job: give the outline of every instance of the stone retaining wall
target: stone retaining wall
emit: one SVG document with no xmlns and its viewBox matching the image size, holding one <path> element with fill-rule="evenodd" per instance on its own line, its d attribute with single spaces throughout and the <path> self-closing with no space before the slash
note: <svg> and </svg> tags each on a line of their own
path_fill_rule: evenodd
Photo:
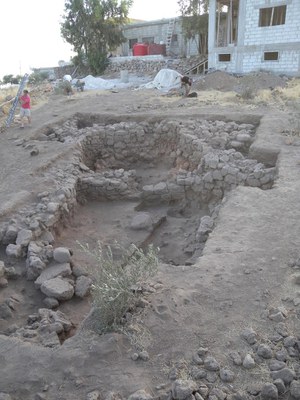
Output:
<svg viewBox="0 0 300 400">
<path fill-rule="evenodd" d="M 141 58 L 137 57 L 129 57 L 131 58 L 124 57 L 123 60 L 120 58 L 118 58 L 118 62 L 110 62 L 107 67 L 105 71 L 106 74 L 119 72 L 123 70 L 127 70 L 131 73 L 144 75 L 145 74 L 156 74 L 162 69 L 168 68 L 169 69 L 173 69 L 181 73 L 188 70 L 203 60 L 203 57 L 194 56 L 194 57 L 178 59 L 171 59 L 166 57 L 162 60 L 147 60 L 146 57 Z"/>
</svg>

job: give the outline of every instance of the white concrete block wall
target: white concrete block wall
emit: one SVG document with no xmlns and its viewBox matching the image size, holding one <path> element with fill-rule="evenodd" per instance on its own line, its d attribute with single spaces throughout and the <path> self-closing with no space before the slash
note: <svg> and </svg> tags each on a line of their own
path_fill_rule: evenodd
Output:
<svg viewBox="0 0 300 400">
<path fill-rule="evenodd" d="M 235 73 L 247 73 L 260 70 L 273 71 L 271 72 L 299 76 L 300 74 L 300 0 L 241 0 L 245 8 L 245 23 L 243 27 L 243 43 L 239 41 L 239 45 L 232 48 L 226 47 L 222 48 L 220 47 L 214 48 L 209 57 L 209 68 L 213 68 Z M 267 27 L 259 27 L 259 9 L 262 7 L 281 5 L 287 4 L 286 23 L 282 25 Z M 274 61 L 264 61 L 264 52 L 278 52 L 278 60 Z M 231 53 L 231 62 L 218 62 L 218 53 Z"/>
<path fill-rule="evenodd" d="M 262 45 L 274 43 L 291 43 L 299 41 L 300 29 L 299 30 L 300 18 L 300 0 L 293 0 L 292 2 L 288 2 L 286 14 L 286 22 L 284 25 L 280 25 L 267 27 L 259 27 L 259 10 L 261 7 L 272 6 L 272 5 L 276 6 L 276 0 L 266 3 L 266 0 L 255 0 L 249 1 L 246 2 L 246 12 L 244 46 L 255 45 Z M 277 3 L 278 4 L 282 5 L 282 2 Z"/>
<path fill-rule="evenodd" d="M 229 73 L 236 73 L 236 67 L 235 69 L 236 61 L 236 53 L 232 53 L 234 54 L 231 54 L 231 61 L 229 62 L 219 62 L 218 60 L 219 58 L 217 53 L 215 56 L 215 61 L 216 69 L 219 70 L 225 71 Z M 225 53 L 226 53 L 226 51 L 222 52 Z"/>
<path fill-rule="evenodd" d="M 243 57 L 243 72 L 247 73 L 259 70 L 272 71 L 275 73 L 281 73 L 286 74 L 288 70 L 290 74 L 291 73 L 296 73 L 299 71 L 300 59 L 299 52 L 295 51 L 287 51 L 289 50 L 280 52 L 279 59 L 276 61 L 264 61 L 261 51 L 250 53 L 245 53 Z"/>
</svg>

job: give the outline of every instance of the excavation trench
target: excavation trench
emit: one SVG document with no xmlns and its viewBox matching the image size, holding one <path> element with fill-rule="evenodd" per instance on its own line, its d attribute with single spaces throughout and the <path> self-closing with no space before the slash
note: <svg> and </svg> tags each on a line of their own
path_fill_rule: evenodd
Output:
<svg viewBox="0 0 300 400">
<path fill-rule="evenodd" d="M 66 162 L 63 171 L 60 166 L 54 166 L 45 173 L 55 178 L 59 188 L 53 193 L 40 193 L 34 216 L 48 229 L 43 231 L 35 230 L 35 240 L 21 250 L 26 257 L 26 295 L 37 300 L 27 303 L 26 311 L 30 314 L 35 313 L 42 302 L 49 308 L 60 310 L 72 320 L 74 328 L 59 333 L 62 341 L 73 333 L 91 307 L 89 296 L 70 296 L 68 301 L 57 298 L 53 302 L 37 281 L 45 270 L 53 265 L 50 247 L 64 247 L 72 249 L 72 272 L 61 279 L 76 287 L 80 277 L 86 276 L 92 281 L 97 267 L 92 259 L 80 251 L 80 242 L 94 248 L 99 240 L 104 245 L 112 245 L 116 241 L 126 248 L 131 242 L 144 249 L 150 244 L 160 248 L 159 257 L 162 262 L 176 265 L 193 264 L 201 255 L 207 239 L 217 223 L 218 211 L 226 194 L 240 185 L 255 187 L 264 190 L 271 189 L 276 175 L 276 166 L 252 160 L 248 155 L 255 138 L 255 133 L 258 122 L 248 123 L 230 121 L 194 119 L 190 120 L 133 121 L 104 123 L 91 116 L 78 116 L 59 126 L 48 127 L 44 133 L 48 140 L 77 144 L 73 162 Z M 1 331 L 23 337 L 26 329 L 12 329 L 14 311 L 11 316 L 1 323 Z M 7 224 L 2 245 L 16 246 L 15 242 L 7 240 L 12 226 Z M 38 322 L 40 317 L 32 317 L 31 325 Z M 54 234 L 55 242 L 47 238 Z M 8 256 L 7 263 L 14 264 Z M 17 251 L 16 247 L 10 247 L 11 251 Z"/>
</svg>

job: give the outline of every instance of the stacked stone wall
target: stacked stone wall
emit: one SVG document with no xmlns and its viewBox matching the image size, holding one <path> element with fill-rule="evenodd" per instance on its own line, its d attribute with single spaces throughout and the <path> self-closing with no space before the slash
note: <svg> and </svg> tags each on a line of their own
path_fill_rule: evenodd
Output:
<svg viewBox="0 0 300 400">
<path fill-rule="evenodd" d="M 36 278 L 45 267 L 53 238 L 52 234 L 60 230 L 72 216 L 78 202 L 83 203 L 90 200 L 140 199 L 144 202 L 182 202 L 188 206 L 201 207 L 208 204 L 212 211 L 214 206 L 219 203 L 225 194 L 239 185 L 257 187 L 263 189 L 270 189 L 276 176 L 276 167 L 267 168 L 262 164 L 247 158 L 249 147 L 254 140 L 255 126 L 250 124 L 239 124 L 234 122 L 195 120 L 165 120 L 151 124 L 150 122 L 124 122 L 110 125 L 96 124 L 84 127 L 75 117 L 61 126 L 52 127 L 47 134 L 48 139 L 74 143 L 71 160 L 61 160 L 58 165 L 54 165 L 44 172 L 45 178 L 56 181 L 56 191 L 38 193 L 36 202 L 20 210 L 14 218 L 0 225 L 0 243 L 5 246 L 7 255 L 13 257 L 27 257 L 27 274 L 30 279 Z M 154 167 L 161 164 L 168 173 L 168 177 L 160 182 L 142 186 L 136 175 L 135 169 L 141 165 Z M 28 252 L 29 244 L 37 240 L 38 246 L 31 246 Z"/>
</svg>

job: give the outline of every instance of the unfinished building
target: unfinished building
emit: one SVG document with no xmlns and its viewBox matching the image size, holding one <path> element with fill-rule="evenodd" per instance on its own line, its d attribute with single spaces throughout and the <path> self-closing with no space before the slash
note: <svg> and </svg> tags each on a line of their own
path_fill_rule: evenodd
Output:
<svg viewBox="0 0 300 400">
<path fill-rule="evenodd" d="M 182 20 L 179 16 L 178 18 L 174 18 L 149 21 L 142 21 L 129 24 L 123 28 L 123 33 L 127 41 L 122 46 L 120 55 L 125 56 L 133 56 L 133 46 L 137 43 L 149 43 L 166 44 L 166 55 L 185 57 L 196 55 L 198 54 L 198 49 L 197 38 L 186 39 L 183 32 L 182 25 Z"/>
<path fill-rule="evenodd" d="M 209 55 L 208 64 L 210 69 L 224 70 L 231 73 L 248 73 L 259 70 L 270 71 L 274 73 L 296 76 L 300 74 L 300 33 L 299 29 L 300 13 L 300 2 L 296 0 L 210 0 L 209 27 L 209 36 L 208 43 Z M 223 24 L 225 18 L 226 24 Z"/>
</svg>

